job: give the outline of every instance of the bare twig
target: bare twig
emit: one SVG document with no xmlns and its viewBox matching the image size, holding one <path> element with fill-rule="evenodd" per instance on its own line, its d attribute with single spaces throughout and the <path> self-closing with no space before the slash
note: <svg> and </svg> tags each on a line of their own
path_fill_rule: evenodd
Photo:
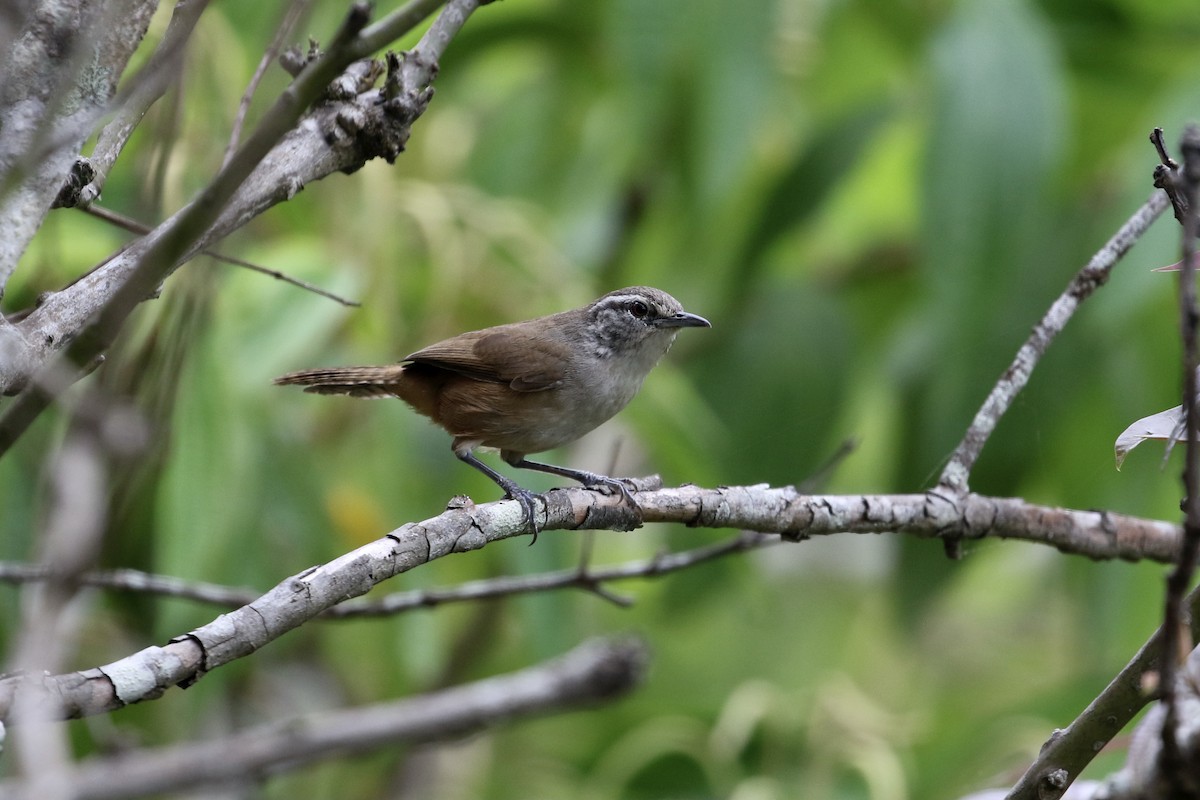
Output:
<svg viewBox="0 0 1200 800">
<path fill-rule="evenodd" d="M 1175 218 L 1181 225 L 1185 223 L 1189 202 L 1186 196 L 1186 188 L 1179 170 L 1179 165 L 1170 155 L 1166 148 L 1162 128 L 1155 127 L 1150 135 L 1150 139 L 1156 150 L 1160 163 L 1153 172 L 1153 185 L 1157 188 L 1162 189 L 1171 202 Z"/>
<path fill-rule="evenodd" d="M 594 567 L 585 562 L 576 568 L 534 575 L 508 576 L 479 580 L 445 588 L 424 589 L 394 593 L 378 600 L 342 603 L 325 611 L 318 619 L 343 619 L 387 616 L 449 604 L 561 589 L 582 588 L 592 591 L 606 583 L 621 580 L 659 577 L 705 563 L 714 559 L 779 543 L 780 537 L 761 533 L 745 532 L 725 542 L 617 565 Z M 79 585 L 184 599 L 234 608 L 251 603 L 262 594 L 255 590 L 187 580 L 130 569 L 87 572 L 72 579 Z M 0 583 L 41 582 L 55 578 L 55 570 L 43 565 L 0 562 Z M 593 540 L 592 531 L 583 531 L 583 549 Z"/>
<path fill-rule="evenodd" d="M 1114 266 L 1143 234 L 1169 204 L 1162 192 L 1155 192 L 1118 230 L 1075 276 L 1032 331 L 1029 337 L 1018 351 L 1012 363 L 996 383 L 942 472 L 939 482 L 939 488 L 955 493 L 967 492 L 971 471 L 989 437 L 1018 394 L 1026 385 L 1033 370 L 1054 339 L 1065 327 L 1080 304 L 1106 282 Z"/>
<path fill-rule="evenodd" d="M 650 559 L 603 567 L 581 566 L 577 568 L 535 575 L 502 577 L 471 582 L 444 589 L 426 589 L 392 594 L 376 602 L 346 603 L 330 609 L 325 616 L 336 617 L 355 617 L 388 615 L 419 608 L 430 608 L 447 603 L 492 598 L 532 592 L 571 588 L 583 588 L 593 592 L 607 583 L 620 580 L 658 577 L 690 568 L 722 557 L 780 543 L 779 537 L 761 533 L 745 532 L 729 540 L 709 546 L 656 556 Z M 605 599 L 623 606 L 630 604 L 626 598 L 613 595 L 600 595 Z M 585 542 L 591 535 L 592 531 L 585 531 Z"/>
<path fill-rule="evenodd" d="M 255 590 L 189 580 L 132 569 L 121 569 L 90 571 L 71 577 L 71 581 L 80 586 L 183 599 L 225 607 L 237 607 L 251 602 L 262 593 Z M 59 571 L 48 565 L 0 562 L 0 583 L 18 584 L 42 582 L 61 578 Z"/>
<path fill-rule="evenodd" d="M 1149 138 L 1151 142 L 1154 146 L 1159 157 L 1161 164 L 1169 169 L 1174 170 L 1178 169 L 1179 165 L 1169 154 L 1165 144 L 1164 135 L 1164 130 L 1160 127 L 1155 127 L 1152 131 Z"/>
<path fill-rule="evenodd" d="M 434 2 L 416 3 L 411 2 L 387 15 L 364 29 L 354 46 L 354 55 L 358 58 L 367 57 L 413 30 L 422 20 L 441 4 L 443 0 L 434 0 Z M 487 0 L 473 1 L 469 4 L 457 4 L 454 14 L 463 20 L 478 7 L 485 4 Z M 443 40 L 442 44 L 438 45 L 437 53 L 443 52 L 449 40 L 443 37 L 448 33 L 452 36 L 451 29 L 461 28 L 461 22 L 448 22 L 435 37 Z M 433 54 L 431 49 L 425 51 L 427 56 Z"/>
<path fill-rule="evenodd" d="M 58 776 L 59 782 L 74 800 L 94 800 L 136 797 L 245 779 L 264 772 L 308 765 L 319 759 L 373 751 L 385 745 L 433 741 L 460 737 L 500 723 L 609 702 L 627 693 L 641 681 L 649 655 L 646 646 L 634 638 L 591 639 L 561 657 L 520 671 L 412 698 L 361 708 L 320 713 L 263 726 L 209 742 L 175 745 L 116 758 L 96 759 Z M 33 784 L 11 782 L 0 786 L 0 794 L 11 800 L 45 800 Z"/>
<path fill-rule="evenodd" d="M 858 447 L 858 441 L 854 438 L 847 438 L 841 442 L 837 449 L 806 478 L 796 487 L 803 492 L 816 492 L 823 488 L 832 474 Z"/>
<path fill-rule="evenodd" d="M 1176 731 L 1181 721 L 1178 705 L 1176 678 L 1181 657 L 1192 649 L 1192 643 L 1180 641 L 1187 623 L 1184 615 L 1183 600 L 1190 585 L 1200 547 L 1200 411 L 1197 401 L 1197 368 L 1200 364 L 1200 348 L 1197 343 L 1197 328 L 1200 323 L 1200 310 L 1196 296 L 1195 240 L 1198 232 L 1197 214 L 1189 211 L 1183 219 L 1182 250 L 1179 289 L 1181 339 L 1183 343 L 1183 406 L 1186 431 L 1185 440 L 1183 544 L 1179 561 L 1168 576 L 1165 596 L 1161 669 L 1161 691 L 1165 714 L 1162 726 L 1161 772 L 1169 797 L 1181 798 L 1200 798 L 1200 783 L 1191 764 L 1181 751 Z M 1188 126 L 1181 140 L 1183 187 L 1188 209 L 1195 209 L 1200 178 L 1200 127 Z"/>
<path fill-rule="evenodd" d="M 262 266 L 239 258 L 225 255 L 211 248 L 204 248 L 200 253 L 216 260 L 263 274 L 326 298 L 348 307 L 359 307 L 361 303 L 343 297 L 301 279 L 296 278 L 280 271 Z M 129 217 L 93 204 L 83 208 L 89 214 L 132 233 L 143 235 L 150 233 L 152 228 Z"/>
<path fill-rule="evenodd" d="M 270 65 L 276 60 L 285 40 L 290 36 L 291 32 L 302 15 L 306 12 L 312 0 L 291 0 L 271 42 L 265 51 L 240 100 L 231 129 L 230 135 L 222 163 L 227 164 L 234 154 L 240 138 L 243 125 L 255 92 Z"/>
</svg>

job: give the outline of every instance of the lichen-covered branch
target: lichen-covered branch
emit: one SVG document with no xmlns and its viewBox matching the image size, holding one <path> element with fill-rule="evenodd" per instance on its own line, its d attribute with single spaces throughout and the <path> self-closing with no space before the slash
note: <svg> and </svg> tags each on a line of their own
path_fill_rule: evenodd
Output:
<svg viewBox="0 0 1200 800">
<path fill-rule="evenodd" d="M 652 479 L 637 483 L 638 510 L 624 505 L 621 498 L 577 487 L 548 492 L 539 528 L 544 531 L 597 529 L 630 530 L 647 521 L 682 523 L 691 526 L 777 532 L 790 541 L 837 533 L 910 534 L 923 537 L 1012 538 L 1044 543 L 1066 552 L 1098 559 L 1121 558 L 1170 562 L 1177 556 L 1181 532 L 1177 525 L 1107 513 L 1045 507 L 1014 499 L 971 495 L 950 500 L 936 493 L 904 495 L 805 495 L 790 487 L 656 488 Z M 151 647 L 112 664 L 66 675 L 0 681 L 0 718 L 6 715 L 17 687 L 34 693 L 61 716 L 74 717 L 106 712 L 134 702 L 156 698 L 172 686 L 193 683 L 208 671 L 247 655 L 348 599 L 363 595 L 380 582 L 447 555 L 475 550 L 493 542 L 531 533 L 520 504 L 512 500 L 476 505 L 461 497 L 440 516 L 404 526 L 333 561 L 292 576 L 252 602 L 159 647 Z"/>
</svg>

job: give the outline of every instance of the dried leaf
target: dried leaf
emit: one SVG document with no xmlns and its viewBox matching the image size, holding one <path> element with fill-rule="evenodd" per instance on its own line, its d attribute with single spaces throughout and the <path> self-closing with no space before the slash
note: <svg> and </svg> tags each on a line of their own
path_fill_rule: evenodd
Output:
<svg viewBox="0 0 1200 800">
<path fill-rule="evenodd" d="M 1174 444 L 1183 434 L 1183 421 L 1182 405 L 1175 407 L 1138 420 L 1125 429 L 1115 442 L 1115 452 L 1116 466 L 1119 470 L 1125 458 L 1132 449 L 1142 442 L 1149 439 L 1167 440 L 1167 445 L 1164 458 L 1169 454 Z"/>
</svg>

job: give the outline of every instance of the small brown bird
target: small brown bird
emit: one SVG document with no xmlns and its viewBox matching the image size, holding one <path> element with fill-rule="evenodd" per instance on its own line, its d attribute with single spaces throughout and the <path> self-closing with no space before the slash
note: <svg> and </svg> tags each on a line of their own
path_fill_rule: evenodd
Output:
<svg viewBox="0 0 1200 800">
<path fill-rule="evenodd" d="M 367 397 L 399 397 L 451 434 L 453 454 L 493 479 L 510 498 L 519 501 L 536 536 L 534 494 L 480 461 L 473 453 L 479 447 L 497 448 L 507 464 L 571 478 L 590 488 L 608 485 L 635 504 L 624 482 L 608 476 L 526 460 L 525 455 L 552 449 L 576 440 L 612 417 L 632 400 L 649 372 L 669 349 L 681 327 L 712 327 L 705 318 L 684 311 L 678 300 L 653 287 L 637 286 L 610 292 L 584 307 L 543 317 L 464 333 L 421 349 L 394 365 L 303 370 L 278 377 L 274 383 L 301 385 L 309 392 Z"/>
</svg>

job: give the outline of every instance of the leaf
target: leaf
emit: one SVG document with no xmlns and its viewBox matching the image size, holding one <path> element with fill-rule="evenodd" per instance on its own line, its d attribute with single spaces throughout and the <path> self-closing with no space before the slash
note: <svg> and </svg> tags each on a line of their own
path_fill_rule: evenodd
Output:
<svg viewBox="0 0 1200 800">
<path fill-rule="evenodd" d="M 847 176 L 860 161 L 894 111 L 888 104 L 871 103 L 863 106 L 844 119 L 818 131 L 814 138 L 796 157 L 792 164 L 781 171 L 774 185 L 767 190 L 758 223 L 750 233 L 738 261 L 752 269 L 758 268 L 763 255 L 777 239 L 812 217 L 836 190 L 843 185 Z"/>
<path fill-rule="evenodd" d="M 1174 444 L 1183 434 L 1183 422 L 1182 405 L 1181 405 L 1138 420 L 1125 429 L 1115 442 L 1115 452 L 1116 466 L 1119 470 L 1125 458 L 1132 449 L 1145 440 L 1152 439 L 1166 440 L 1167 444 L 1164 458 L 1169 455 Z"/>
</svg>

